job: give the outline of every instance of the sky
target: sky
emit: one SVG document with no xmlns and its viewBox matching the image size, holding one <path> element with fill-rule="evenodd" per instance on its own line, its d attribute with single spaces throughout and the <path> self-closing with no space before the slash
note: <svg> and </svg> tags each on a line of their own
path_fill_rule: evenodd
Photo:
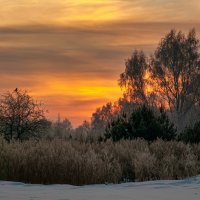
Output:
<svg viewBox="0 0 200 200">
<path fill-rule="evenodd" d="M 95 0 L 0 0 L 0 93 L 14 90 L 16 87 L 27 90 L 37 99 L 43 102 L 48 111 L 47 115 L 49 119 L 55 120 L 59 113 L 62 119 L 66 117 L 70 119 L 75 127 L 83 122 L 84 119 L 89 120 L 93 112 L 99 107 L 108 102 L 114 102 L 123 94 L 118 85 L 119 74 L 123 72 L 125 60 L 129 57 L 135 49 L 143 50 L 148 55 L 153 53 L 161 38 L 172 29 L 180 30 L 187 32 L 194 27 L 200 37 L 200 0 L 194 0 Z"/>
</svg>

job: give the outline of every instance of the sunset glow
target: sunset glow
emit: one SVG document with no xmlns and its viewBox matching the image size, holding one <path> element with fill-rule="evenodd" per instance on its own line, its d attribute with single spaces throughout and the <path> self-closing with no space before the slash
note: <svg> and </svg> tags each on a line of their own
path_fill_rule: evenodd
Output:
<svg viewBox="0 0 200 200">
<path fill-rule="evenodd" d="M 124 0 L 50 0 L 14 0 L 0 0 L 0 93 L 11 90 L 17 87 L 28 90 L 35 97 L 44 102 L 49 118 L 55 120 L 59 112 L 62 118 L 66 117 L 70 119 L 75 127 L 85 119 L 89 120 L 95 109 L 110 101 L 114 102 L 122 96 L 122 92 L 118 85 L 119 74 L 123 72 L 125 60 L 130 57 L 134 49 L 143 49 L 147 55 L 151 54 L 164 34 L 173 28 L 180 29 L 186 31 L 194 27 L 196 28 L 198 35 L 200 30 L 199 18 L 200 16 L 200 0 L 181 0 L 171 1 L 165 0 L 153 2 L 149 0 L 140 1 Z M 146 93 L 151 92 L 152 88 L 148 87 Z"/>
</svg>

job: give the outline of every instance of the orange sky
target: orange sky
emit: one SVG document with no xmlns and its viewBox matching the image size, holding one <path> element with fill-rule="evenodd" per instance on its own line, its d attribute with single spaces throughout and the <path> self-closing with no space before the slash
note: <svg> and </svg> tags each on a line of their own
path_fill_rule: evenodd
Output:
<svg viewBox="0 0 200 200">
<path fill-rule="evenodd" d="M 2 93 L 17 87 L 29 90 L 34 97 L 43 101 L 49 111 L 48 117 L 55 120 L 59 112 L 62 118 L 67 117 L 72 121 L 75 127 L 85 119 L 90 119 L 92 113 L 97 108 L 109 101 L 115 101 L 123 94 L 117 84 L 119 75 L 124 69 L 124 60 L 130 56 L 134 49 L 142 49 L 148 54 L 152 53 L 161 38 L 172 28 L 185 31 L 195 27 L 198 33 L 200 32 L 200 23 L 198 22 L 200 15 L 200 0 L 160 0 L 156 1 L 146 0 L 76 0 L 78 1 L 70 0 L 0 0 L 0 92 Z"/>
</svg>

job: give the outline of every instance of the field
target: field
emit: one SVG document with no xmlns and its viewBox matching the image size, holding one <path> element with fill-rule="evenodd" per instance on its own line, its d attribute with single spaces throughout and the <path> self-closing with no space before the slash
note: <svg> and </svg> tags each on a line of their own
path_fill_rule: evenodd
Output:
<svg viewBox="0 0 200 200">
<path fill-rule="evenodd" d="M 0 182 L 0 200 L 13 200 L 11 199 L 19 200 L 34 200 L 38 199 L 43 200 L 103 200 L 164 200 L 168 199 L 175 200 L 200 200 L 200 176 L 192 178 L 183 180 L 175 181 L 155 181 L 139 183 L 127 183 L 115 185 L 110 184 L 108 185 L 96 185 L 82 186 L 60 185 L 52 185 L 48 186 L 40 185 L 31 185 L 19 183 L 9 182 Z"/>
<path fill-rule="evenodd" d="M 9 144 L 1 138 L 0 145 L 0 180 L 9 181 L 13 181 L 36 184 L 67 184 L 80 186 L 81 185 L 95 184 L 116 183 L 155 180 L 164 180 L 181 179 L 194 176 L 200 174 L 200 145 L 191 145 L 173 141 L 167 142 L 160 140 L 150 143 L 144 140 L 122 141 L 115 143 L 109 141 L 101 143 L 87 143 L 70 140 L 71 141 L 53 139 L 52 141 L 48 140 L 42 140 L 36 141 L 32 140 L 21 142 L 14 141 Z"/>
</svg>

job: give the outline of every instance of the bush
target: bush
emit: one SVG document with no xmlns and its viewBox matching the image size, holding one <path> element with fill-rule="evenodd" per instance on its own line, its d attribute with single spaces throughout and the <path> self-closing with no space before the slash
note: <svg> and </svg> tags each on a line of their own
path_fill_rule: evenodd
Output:
<svg viewBox="0 0 200 200">
<path fill-rule="evenodd" d="M 193 127 L 188 127 L 179 135 L 178 140 L 182 141 L 186 143 L 199 143 L 200 141 L 200 121 L 199 121 L 195 123 Z"/>
<path fill-rule="evenodd" d="M 131 131 L 131 127 L 129 122 L 127 122 L 126 117 L 125 115 L 121 115 L 123 116 L 118 116 L 118 118 L 110 123 L 109 123 L 105 131 L 105 139 L 106 139 L 113 138 L 111 139 L 115 142 L 118 141 L 122 139 L 132 139 Z"/>
<path fill-rule="evenodd" d="M 149 145 L 150 151 L 152 156 L 152 154 L 156 157 L 156 161 L 154 164 L 157 178 L 158 177 L 164 179 L 179 179 L 185 177 L 191 176 L 191 174 L 198 174 L 199 171 L 198 164 L 200 160 L 197 157 L 193 149 L 193 146 L 187 145 L 181 142 L 177 142 L 173 141 L 169 142 L 165 142 L 161 140 L 158 140 Z"/>
<path fill-rule="evenodd" d="M 121 139 L 125 139 L 144 138 L 145 140 L 152 141 L 158 139 L 156 138 L 160 138 L 167 141 L 175 139 L 176 133 L 176 129 L 174 128 L 174 124 L 170 122 L 170 121 L 163 109 L 161 108 L 159 113 L 157 116 L 156 114 L 153 110 L 145 106 L 142 106 L 133 111 L 130 118 L 127 120 L 124 116 L 118 117 L 118 119 L 109 124 L 106 130 L 105 137 L 108 138 L 112 138 L 113 141 L 117 141 Z"/>
<path fill-rule="evenodd" d="M 84 143 L 71 140 L 70 141 L 55 139 L 50 141 L 46 140 L 35 141 L 33 140 L 21 142 L 17 141 L 8 143 L 4 140 L 0 138 L 0 180 L 15 181 L 19 181 L 28 183 L 51 184 L 64 184 L 81 185 L 90 184 L 117 183 L 125 181 L 139 181 L 161 179 L 178 179 L 199 174 L 200 172 L 200 145 L 187 145 L 181 142 L 166 142 L 159 140 L 152 143 L 140 139 L 134 140 L 124 140 L 114 143 L 110 141 L 103 143 Z"/>
</svg>

